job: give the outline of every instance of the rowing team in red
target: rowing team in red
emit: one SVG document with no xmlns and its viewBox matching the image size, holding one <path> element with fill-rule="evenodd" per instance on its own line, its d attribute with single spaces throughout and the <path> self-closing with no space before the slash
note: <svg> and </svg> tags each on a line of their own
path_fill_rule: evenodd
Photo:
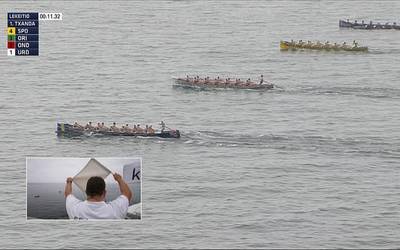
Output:
<svg viewBox="0 0 400 250">
<path fill-rule="evenodd" d="M 97 126 L 93 126 L 91 121 L 85 125 L 86 126 L 81 125 L 76 122 L 72 126 L 77 129 L 86 130 L 90 132 L 110 132 L 127 133 L 148 134 L 153 134 L 156 132 L 155 131 L 152 127 L 152 125 L 146 125 L 146 127 L 141 129 L 140 124 L 134 125 L 134 127 L 130 128 L 128 124 L 121 126 L 123 127 L 118 128 L 115 122 L 109 127 L 105 126 L 103 121 L 102 123 L 98 122 Z M 162 127 L 162 131 L 163 130 L 165 129 L 165 125 L 162 121 L 161 123 Z"/>
<path fill-rule="evenodd" d="M 228 78 L 223 79 L 218 76 L 217 78 L 211 79 L 208 76 L 203 79 L 198 76 L 192 78 L 187 75 L 186 78 L 181 78 L 177 80 L 182 80 L 189 83 L 194 84 L 214 85 L 221 86 L 241 86 L 246 85 L 246 86 L 258 84 L 259 85 L 261 85 L 265 82 L 262 74 L 259 82 L 254 82 L 249 78 L 245 81 L 243 81 L 239 78 L 234 79 Z M 266 83 L 269 84 L 271 83 Z"/>
</svg>

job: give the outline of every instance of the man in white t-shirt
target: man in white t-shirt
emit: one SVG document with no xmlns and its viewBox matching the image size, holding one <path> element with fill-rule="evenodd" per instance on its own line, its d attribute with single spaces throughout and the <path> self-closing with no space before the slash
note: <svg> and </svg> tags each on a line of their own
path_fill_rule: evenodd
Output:
<svg viewBox="0 0 400 250">
<path fill-rule="evenodd" d="M 106 203 L 105 201 L 106 191 L 104 178 L 96 176 L 89 178 L 86 189 L 87 200 L 83 201 L 76 198 L 72 193 L 72 177 L 67 178 L 65 189 L 66 207 L 67 212 L 70 219 L 124 219 L 127 213 L 129 202 L 132 197 L 132 193 L 129 187 L 118 173 L 113 174 L 115 180 L 119 185 L 121 195 L 113 201 Z"/>
</svg>

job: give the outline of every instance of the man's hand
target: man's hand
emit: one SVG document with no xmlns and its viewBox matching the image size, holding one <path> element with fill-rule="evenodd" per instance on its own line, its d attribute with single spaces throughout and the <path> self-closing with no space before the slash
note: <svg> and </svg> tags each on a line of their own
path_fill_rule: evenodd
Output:
<svg viewBox="0 0 400 250">
<path fill-rule="evenodd" d="M 116 182 L 117 180 L 118 184 L 122 179 L 122 176 L 117 173 L 114 173 L 113 176 Z"/>
<path fill-rule="evenodd" d="M 117 173 L 114 173 L 113 176 L 115 180 L 119 185 L 121 194 L 127 197 L 127 198 L 129 202 L 132 198 L 132 193 L 129 187 L 125 181 L 123 180 L 122 176 Z"/>
<path fill-rule="evenodd" d="M 72 194 L 72 184 L 73 178 L 69 177 L 68 177 L 66 181 L 64 196 L 65 194 L 65 198 L 66 197 L 71 194 Z"/>
</svg>

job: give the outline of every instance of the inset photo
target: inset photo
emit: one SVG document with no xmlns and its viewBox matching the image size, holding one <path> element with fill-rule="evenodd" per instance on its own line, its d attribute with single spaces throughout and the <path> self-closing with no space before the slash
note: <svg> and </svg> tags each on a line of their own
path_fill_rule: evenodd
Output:
<svg viewBox="0 0 400 250">
<path fill-rule="evenodd" d="M 142 189 L 141 181 L 142 177 L 142 160 L 140 157 L 124 158 L 47 158 L 34 157 L 26 159 L 27 187 L 27 220 L 42 219 L 101 220 L 110 220 L 141 219 L 142 213 L 141 193 Z"/>
</svg>

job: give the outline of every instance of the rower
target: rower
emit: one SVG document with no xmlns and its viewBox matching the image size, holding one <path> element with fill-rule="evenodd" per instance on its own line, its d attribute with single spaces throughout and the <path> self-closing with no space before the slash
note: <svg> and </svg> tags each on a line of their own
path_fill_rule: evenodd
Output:
<svg viewBox="0 0 400 250">
<path fill-rule="evenodd" d="M 152 129 L 152 125 L 151 124 L 148 128 L 148 129 L 147 133 L 150 134 L 154 134 L 155 132 L 153 128 Z"/>
<path fill-rule="evenodd" d="M 150 126 L 146 125 L 145 132 L 147 135 L 148 131 L 149 127 Z"/>
<path fill-rule="evenodd" d="M 189 82 L 190 80 L 189 75 L 186 76 L 186 81 Z"/>
<path fill-rule="evenodd" d="M 78 122 L 76 121 L 73 126 L 75 128 L 82 128 L 82 125 L 78 124 Z"/>
<path fill-rule="evenodd" d="M 132 130 L 130 129 L 128 123 L 127 125 L 126 123 L 124 132 L 129 132 Z"/>
<path fill-rule="evenodd" d="M 119 129 L 116 125 L 116 121 L 115 123 L 114 121 L 112 126 L 110 126 L 110 131 L 115 132 L 119 132 Z"/>
<path fill-rule="evenodd" d="M 137 124 L 136 129 L 138 134 L 139 133 L 143 133 L 143 129 L 141 127 L 140 129 L 140 124 Z"/>
<path fill-rule="evenodd" d="M 91 120 L 85 127 L 85 129 L 89 129 L 89 130 L 93 128 Z"/>
<path fill-rule="evenodd" d="M 163 133 L 165 129 L 165 124 L 162 120 L 160 124 L 162 128 L 161 131 L 161 133 Z"/>
<path fill-rule="evenodd" d="M 132 132 L 135 133 L 137 132 L 137 127 L 138 126 L 134 125 Z"/>
<path fill-rule="evenodd" d="M 101 125 L 101 130 L 104 131 L 108 130 L 108 129 L 104 124 L 104 122 L 102 122 Z"/>
<path fill-rule="evenodd" d="M 226 87 L 229 83 L 229 78 L 226 78 L 225 81 L 225 85 Z"/>
<path fill-rule="evenodd" d="M 262 74 L 261 77 L 259 85 L 262 85 L 264 81 L 263 76 Z"/>
</svg>

